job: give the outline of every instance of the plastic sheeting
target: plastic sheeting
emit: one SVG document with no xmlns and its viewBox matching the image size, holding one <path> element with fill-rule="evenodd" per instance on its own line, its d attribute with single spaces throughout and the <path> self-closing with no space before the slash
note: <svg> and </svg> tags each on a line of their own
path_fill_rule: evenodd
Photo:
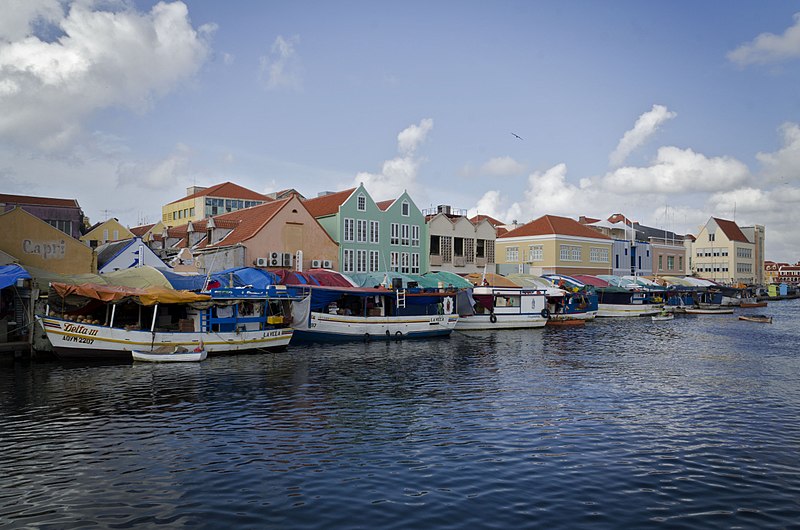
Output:
<svg viewBox="0 0 800 530">
<path fill-rule="evenodd" d="M 211 296 L 183 291 L 177 291 L 169 288 L 159 287 L 133 288 L 121 286 L 101 285 L 88 283 L 79 285 L 68 284 L 57 282 L 51 282 L 50 286 L 53 291 L 63 298 L 71 295 L 75 295 L 107 302 L 118 302 L 132 297 L 139 303 L 147 306 L 159 303 L 186 303 L 207 301 L 211 299 Z"/>
<path fill-rule="evenodd" d="M 18 279 L 30 279 L 31 275 L 24 269 L 20 265 L 13 264 L 9 265 L 0 266 L 0 289 L 15 285 Z"/>
<path fill-rule="evenodd" d="M 143 266 L 101 274 L 82 274 L 64 275 L 32 267 L 26 267 L 31 276 L 43 287 L 52 282 L 76 285 L 91 283 L 99 285 L 113 285 L 137 288 L 158 287 L 171 288 L 171 284 L 159 270 L 150 266 Z"/>
<path fill-rule="evenodd" d="M 441 282 L 443 287 L 451 286 L 458 289 L 469 288 L 473 286 L 471 282 L 465 278 L 457 274 L 447 271 L 437 271 L 433 272 L 429 272 L 422 275 L 424 278 L 436 281 L 437 283 Z"/>
</svg>

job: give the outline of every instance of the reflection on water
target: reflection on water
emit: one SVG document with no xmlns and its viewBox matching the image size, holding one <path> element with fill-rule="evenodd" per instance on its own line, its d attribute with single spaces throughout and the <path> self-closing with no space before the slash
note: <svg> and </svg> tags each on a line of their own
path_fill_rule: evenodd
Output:
<svg viewBox="0 0 800 530">
<path fill-rule="evenodd" d="M 769 304 L 772 326 L 738 321 L 735 315 L 685 316 L 656 324 L 647 319 L 599 320 L 579 329 L 455 333 L 450 339 L 293 348 L 285 353 L 214 358 L 199 364 L 145 365 L 8 364 L 0 366 L 0 528 L 97 526 L 115 528 L 146 526 L 328 528 L 619 527 L 783 527 L 795 525 L 800 508 L 800 472 L 796 459 L 800 440 L 800 374 L 795 331 L 800 313 L 799 301 Z"/>
</svg>

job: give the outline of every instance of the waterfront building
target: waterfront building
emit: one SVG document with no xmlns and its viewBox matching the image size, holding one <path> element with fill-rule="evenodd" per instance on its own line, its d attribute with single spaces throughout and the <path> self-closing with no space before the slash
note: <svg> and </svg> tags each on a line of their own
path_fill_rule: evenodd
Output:
<svg viewBox="0 0 800 530">
<path fill-rule="evenodd" d="M 800 286 L 800 262 L 793 265 L 788 263 L 781 262 L 765 261 L 764 270 L 764 285 L 775 284 L 780 284 L 784 283 L 795 287 Z"/>
<path fill-rule="evenodd" d="M 130 228 L 130 232 L 136 237 L 141 238 L 144 242 L 148 243 L 161 236 L 166 227 L 162 221 L 156 222 L 158 223 L 142 225 Z"/>
<path fill-rule="evenodd" d="M 700 230 L 691 246 L 691 270 L 696 276 L 725 284 L 754 284 L 763 279 L 763 251 L 764 227 L 759 225 L 748 229 L 755 241 L 750 240 L 739 226 L 733 221 L 712 217 Z"/>
<path fill-rule="evenodd" d="M 109 242 L 125 240 L 135 237 L 131 231 L 120 223 L 117 218 L 112 218 L 105 221 L 96 223 L 84 234 L 78 239 L 92 248 L 96 248 Z"/>
<path fill-rule="evenodd" d="M 429 261 L 431 271 L 446 271 L 460 274 L 479 273 L 485 270 L 495 271 L 495 251 L 496 229 L 486 216 L 474 222 L 466 217 L 466 210 L 454 209 L 446 205 L 440 205 L 435 209 L 423 210 L 427 225 L 430 252 Z"/>
<path fill-rule="evenodd" d="M 496 269 L 499 274 L 509 274 L 516 273 L 542 275 L 547 274 L 557 274 L 572 275 L 579 274 L 598 275 L 611 273 L 611 256 L 613 241 L 610 237 L 600 233 L 570 218 L 551 215 L 546 215 L 499 236 L 496 241 Z"/>
<path fill-rule="evenodd" d="M 202 220 L 206 218 L 255 206 L 271 201 L 267 196 L 230 182 L 227 182 L 210 187 L 192 186 L 187 189 L 186 196 L 162 206 L 162 221 L 167 227 L 171 227 Z"/>
<path fill-rule="evenodd" d="M 236 267 L 289 268 L 300 270 L 321 267 L 335 269 L 338 265 L 338 247 L 297 196 L 292 196 L 287 199 L 269 202 L 250 208 L 219 215 L 203 220 L 167 229 L 152 245 L 159 249 L 163 259 L 192 260 L 194 267 L 198 272 L 209 273 Z M 180 252 L 184 249 L 188 249 L 190 254 Z"/>
<path fill-rule="evenodd" d="M 429 271 L 429 244 L 425 216 L 405 191 L 398 198 L 376 203 L 362 184 L 357 187 L 333 193 L 325 193 L 315 198 L 304 201 L 306 207 L 339 247 L 339 270 L 344 273 L 361 273 L 383 271 L 418 274 Z"/>
<path fill-rule="evenodd" d="M 86 218 L 77 200 L 73 199 L 50 198 L 4 194 L 0 194 L 0 212 L 7 212 L 15 208 L 20 208 L 76 239 L 80 238 L 85 228 Z"/>
<path fill-rule="evenodd" d="M 124 240 L 108 242 L 98 247 L 96 251 L 97 255 L 97 265 L 98 273 L 105 273 L 147 265 L 153 267 L 163 269 L 169 268 L 153 250 L 139 237 L 132 237 Z"/>
<path fill-rule="evenodd" d="M 68 235 L 58 228 L 21 208 L 15 208 L 0 214 L 0 250 L 14 257 L 17 262 L 24 267 L 35 267 L 45 271 L 63 274 L 96 273 L 96 262 L 94 250 L 74 237 Z"/>
</svg>

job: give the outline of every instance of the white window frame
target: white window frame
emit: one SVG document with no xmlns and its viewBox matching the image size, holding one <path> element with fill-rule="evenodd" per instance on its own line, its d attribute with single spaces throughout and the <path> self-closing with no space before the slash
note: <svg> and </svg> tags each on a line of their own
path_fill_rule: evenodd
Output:
<svg viewBox="0 0 800 530">
<path fill-rule="evenodd" d="M 569 261 L 578 262 L 582 261 L 582 256 L 581 247 L 576 245 L 566 245 L 562 244 L 560 247 L 560 261 Z"/>
<path fill-rule="evenodd" d="M 416 247 L 420 246 L 420 225 L 411 225 L 411 246 Z"/>
<path fill-rule="evenodd" d="M 533 262 L 538 261 L 543 261 L 544 259 L 543 255 L 544 245 L 530 245 L 529 250 L 529 261 Z"/>
<path fill-rule="evenodd" d="M 411 274 L 420 274 L 420 253 L 411 253 Z"/>
<path fill-rule="evenodd" d="M 375 272 L 380 271 L 380 252 L 375 250 L 369 250 L 369 272 Z"/>
<path fill-rule="evenodd" d="M 350 273 L 354 272 L 354 249 L 343 249 L 343 259 L 342 272 L 348 273 L 349 271 Z"/>
<path fill-rule="evenodd" d="M 400 258 L 399 255 L 400 253 L 396 251 L 392 251 L 390 254 L 390 270 L 393 272 L 399 272 L 399 262 Z"/>
<path fill-rule="evenodd" d="M 356 273 L 363 273 L 367 272 L 367 250 L 359 249 L 356 252 Z"/>
<path fill-rule="evenodd" d="M 380 244 L 380 222 L 375 220 L 370 220 L 369 223 L 370 224 L 369 241 L 372 244 Z"/>
<path fill-rule="evenodd" d="M 357 210 L 360 211 L 366 211 L 366 198 L 363 194 L 359 194 L 357 197 Z"/>
<path fill-rule="evenodd" d="M 356 235 L 356 241 L 360 243 L 366 243 L 368 236 L 367 230 L 368 228 L 368 224 L 367 220 L 363 219 L 357 219 L 356 222 L 357 226 Z"/>
<path fill-rule="evenodd" d="M 391 234 L 390 245 L 400 245 L 400 223 L 391 223 Z"/>
<path fill-rule="evenodd" d="M 409 236 L 410 229 L 410 225 L 406 224 L 402 224 L 401 227 L 401 246 L 409 246 L 410 237 Z"/>
<path fill-rule="evenodd" d="M 404 200 L 401 204 L 401 215 L 405 217 L 409 217 L 410 215 L 410 205 L 408 201 Z"/>
<path fill-rule="evenodd" d="M 409 272 L 409 253 L 407 252 L 402 252 L 401 255 L 401 265 L 400 272 L 406 274 L 410 273 Z"/>
<path fill-rule="evenodd" d="M 506 262 L 511 263 L 519 263 L 519 246 L 510 246 L 506 248 Z"/>
<path fill-rule="evenodd" d="M 343 241 L 348 242 L 354 242 L 355 220 L 351 218 L 344 218 L 343 237 Z"/>
<path fill-rule="evenodd" d="M 590 261 L 596 263 L 608 263 L 609 259 L 609 249 L 601 247 L 590 247 Z"/>
</svg>

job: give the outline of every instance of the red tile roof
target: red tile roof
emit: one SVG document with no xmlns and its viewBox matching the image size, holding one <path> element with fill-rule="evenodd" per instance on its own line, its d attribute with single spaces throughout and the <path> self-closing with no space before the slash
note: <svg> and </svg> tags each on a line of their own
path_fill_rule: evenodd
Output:
<svg viewBox="0 0 800 530">
<path fill-rule="evenodd" d="M 382 201 L 376 203 L 377 206 L 380 210 L 385 211 L 397 200 L 395 199 L 391 199 Z"/>
<path fill-rule="evenodd" d="M 265 201 L 271 201 L 272 199 L 260 193 L 251 190 L 230 182 L 225 182 L 202 190 L 169 203 L 172 204 L 194 198 L 208 196 L 222 198 Z"/>
<path fill-rule="evenodd" d="M 270 202 L 257 206 L 220 215 L 214 217 L 214 223 L 219 228 L 224 228 L 230 224 L 235 224 L 233 231 L 227 235 L 220 241 L 212 245 L 207 246 L 219 247 L 230 246 L 249 239 L 255 235 L 287 204 L 291 201 L 291 197 L 283 200 Z"/>
<path fill-rule="evenodd" d="M 129 228 L 129 229 L 135 236 L 140 237 L 144 236 L 147 232 L 155 226 L 155 222 L 154 224 L 145 225 Z"/>
<path fill-rule="evenodd" d="M 750 242 L 735 222 L 716 218 L 712 218 L 730 241 L 736 241 L 749 243 Z"/>
<path fill-rule="evenodd" d="M 0 203 L 11 204 L 46 206 L 56 207 L 79 208 L 80 207 L 76 199 L 65 199 L 27 196 L 6 194 L 0 194 Z"/>
<path fill-rule="evenodd" d="M 491 224 L 496 227 L 506 224 L 498 220 L 489 216 L 479 214 L 469 219 L 473 224 L 477 224 L 485 219 Z"/>
<path fill-rule="evenodd" d="M 498 238 L 522 237 L 554 234 L 610 240 L 610 238 L 592 229 L 581 224 L 573 219 L 569 218 L 551 215 L 546 215 L 539 218 L 502 235 L 498 235 Z"/>
<path fill-rule="evenodd" d="M 343 203 L 352 195 L 356 188 L 352 188 L 342 191 L 333 193 L 310 199 L 306 199 L 303 203 L 306 208 L 313 217 L 317 218 L 336 214 Z"/>
</svg>

